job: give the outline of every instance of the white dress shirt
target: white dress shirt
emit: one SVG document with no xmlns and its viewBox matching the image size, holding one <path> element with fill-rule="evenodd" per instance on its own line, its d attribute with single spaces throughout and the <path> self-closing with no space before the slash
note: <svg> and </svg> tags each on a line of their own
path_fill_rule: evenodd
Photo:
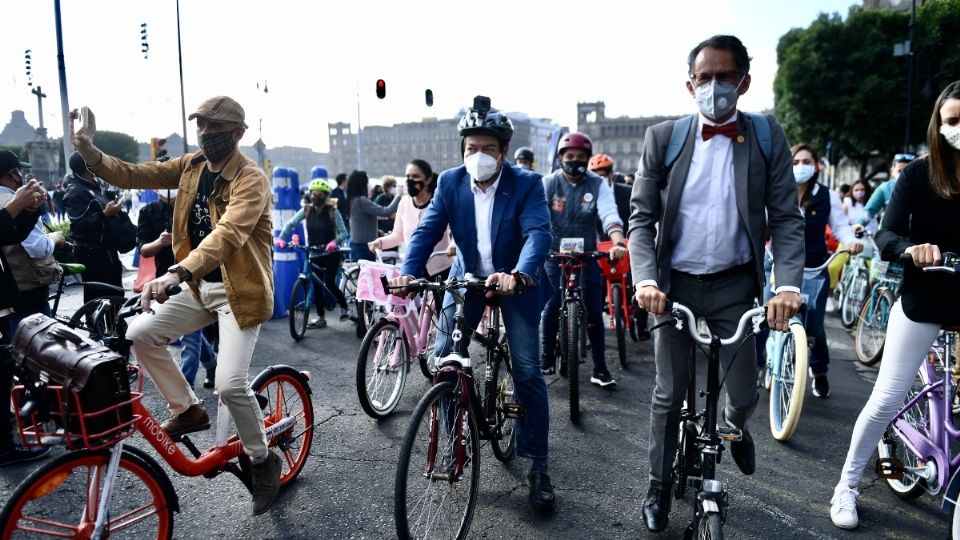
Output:
<svg viewBox="0 0 960 540">
<path fill-rule="evenodd" d="M 477 229 L 477 247 L 479 255 L 477 265 L 472 271 L 476 277 L 486 277 L 496 272 L 492 258 L 492 216 L 495 196 L 502 173 L 502 168 L 495 181 L 484 191 L 479 188 L 475 181 L 471 181 L 471 188 L 474 198 L 476 231 Z"/>
<path fill-rule="evenodd" d="M 749 262 L 753 257 L 747 232 L 740 218 L 737 207 L 733 158 L 733 142 L 728 136 L 717 134 L 705 142 L 702 137 L 703 124 L 716 125 L 701 114 L 695 137 L 695 145 L 688 173 L 681 197 L 676 221 L 671 236 L 673 243 L 671 254 L 671 265 L 674 270 L 697 275 L 714 273 Z M 737 112 L 728 122 L 737 122 Z"/>
</svg>

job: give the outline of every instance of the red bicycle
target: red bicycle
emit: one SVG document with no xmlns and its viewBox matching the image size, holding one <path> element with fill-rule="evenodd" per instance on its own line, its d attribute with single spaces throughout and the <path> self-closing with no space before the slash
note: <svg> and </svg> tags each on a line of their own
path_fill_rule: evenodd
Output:
<svg viewBox="0 0 960 540">
<path fill-rule="evenodd" d="M 606 283 L 607 309 L 610 329 L 615 331 L 619 361 L 622 368 L 627 369 L 626 333 L 635 342 L 649 338 L 642 312 L 636 304 L 631 293 L 633 289 L 630 280 L 630 263 L 628 254 L 617 261 L 611 261 L 608 257 L 597 260 Z M 598 245 L 598 252 L 608 252 L 613 246 L 613 241 L 600 241 Z"/>
</svg>

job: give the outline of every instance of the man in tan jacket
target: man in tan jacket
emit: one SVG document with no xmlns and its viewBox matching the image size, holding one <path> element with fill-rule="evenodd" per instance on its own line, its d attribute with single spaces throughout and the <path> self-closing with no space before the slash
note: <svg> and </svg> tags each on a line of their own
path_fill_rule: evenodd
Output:
<svg viewBox="0 0 960 540">
<path fill-rule="evenodd" d="M 271 316 L 273 305 L 271 197 L 269 182 L 263 171 L 238 151 L 238 143 L 246 130 L 243 108 L 230 97 L 220 96 L 206 100 L 189 118 L 196 119 L 200 151 L 166 161 L 135 165 L 104 154 L 92 144 L 96 127 L 93 113 L 85 108 L 83 127 L 75 131 L 73 125 L 78 111 L 71 112 L 70 136 L 88 167 L 107 182 L 123 188 L 179 189 L 173 220 L 173 250 L 177 264 L 164 275 L 144 285 L 142 300 L 145 313 L 132 321 L 127 333 L 137 357 L 169 404 L 172 416 L 161 425 L 172 437 L 209 428 L 209 417 L 201 401 L 196 397 L 166 347 L 172 340 L 218 321 L 220 328 L 220 349 L 215 385 L 234 419 L 241 442 L 252 463 L 253 514 L 259 514 L 270 508 L 278 492 L 281 458 L 268 450 L 261 411 L 248 380 L 248 369 L 262 322 Z M 166 287 L 187 282 L 190 291 L 167 298 Z M 151 299 L 158 303 L 151 311 Z"/>
</svg>

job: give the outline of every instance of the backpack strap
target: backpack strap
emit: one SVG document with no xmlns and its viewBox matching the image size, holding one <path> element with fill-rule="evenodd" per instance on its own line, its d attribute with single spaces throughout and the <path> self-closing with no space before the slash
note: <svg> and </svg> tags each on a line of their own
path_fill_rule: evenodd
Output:
<svg viewBox="0 0 960 540">
<path fill-rule="evenodd" d="M 682 149 L 685 143 L 694 115 L 690 115 L 676 120 L 673 125 L 669 142 L 664 155 L 663 163 L 664 169 L 669 169 L 679 156 Z"/>
<path fill-rule="evenodd" d="M 752 123 L 762 155 L 765 161 L 769 162 L 770 156 L 772 152 L 772 141 L 769 120 L 765 115 L 756 113 L 744 113 L 751 119 Z"/>
</svg>

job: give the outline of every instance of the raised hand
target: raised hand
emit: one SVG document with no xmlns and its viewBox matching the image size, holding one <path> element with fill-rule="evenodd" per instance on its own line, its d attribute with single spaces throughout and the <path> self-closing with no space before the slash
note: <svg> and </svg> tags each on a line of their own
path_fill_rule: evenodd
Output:
<svg viewBox="0 0 960 540">
<path fill-rule="evenodd" d="M 93 140 L 96 130 L 96 126 L 95 117 L 92 111 L 87 107 L 82 107 L 82 115 L 77 109 L 73 109 L 69 114 L 70 121 L 69 124 L 69 133 L 71 142 L 79 149 L 85 149 L 93 147 Z M 75 121 L 82 116 L 83 126 L 78 130 L 75 129 Z"/>
</svg>

